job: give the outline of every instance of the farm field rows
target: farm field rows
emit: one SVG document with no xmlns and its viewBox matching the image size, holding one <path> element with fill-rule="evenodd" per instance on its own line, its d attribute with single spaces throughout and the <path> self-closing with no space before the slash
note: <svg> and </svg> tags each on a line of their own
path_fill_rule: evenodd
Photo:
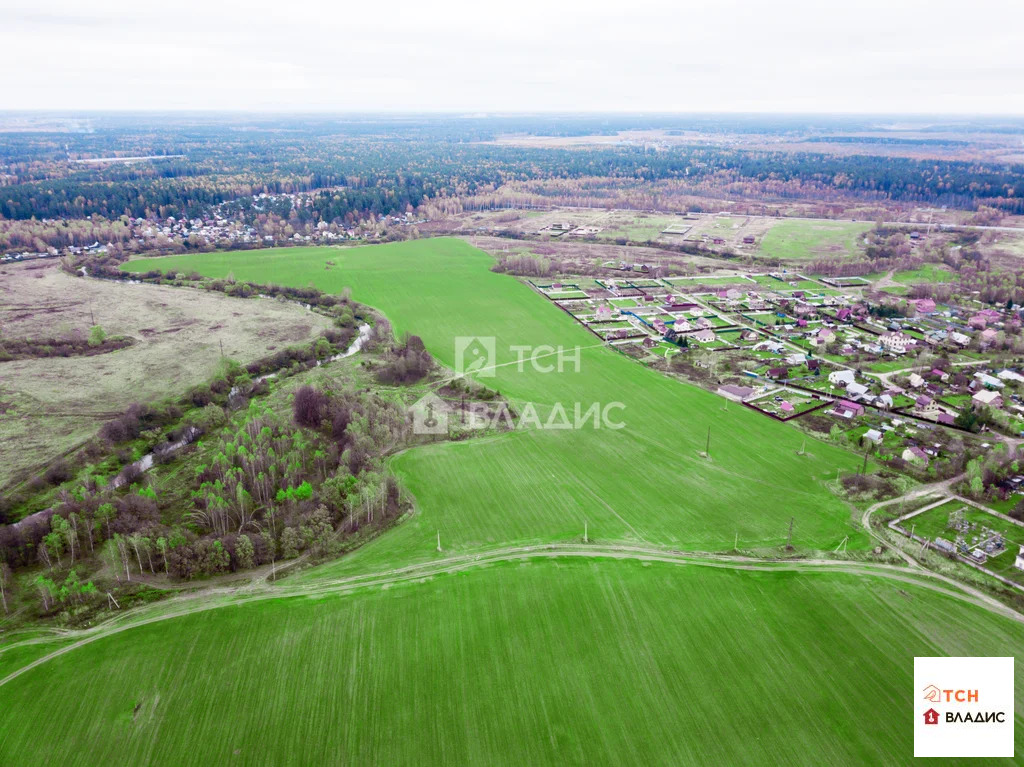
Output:
<svg viewBox="0 0 1024 767">
<path fill-rule="evenodd" d="M 18 711 L 21 728 L 4 723 L 0 759 L 4 764 L 221 763 L 290 765 L 339 763 L 444 764 L 908 764 L 912 730 L 906 706 L 915 654 L 1000 654 L 1024 640 L 1021 627 L 915 585 L 841 574 L 757 573 L 653 563 L 554 559 L 501 564 L 339 596 L 282 599 L 213 610 L 136 628 L 82 647 L 19 676 L 0 690 L 4 711 Z M 1022 677 L 1018 668 L 1017 703 L 1022 703 Z"/>
</svg>

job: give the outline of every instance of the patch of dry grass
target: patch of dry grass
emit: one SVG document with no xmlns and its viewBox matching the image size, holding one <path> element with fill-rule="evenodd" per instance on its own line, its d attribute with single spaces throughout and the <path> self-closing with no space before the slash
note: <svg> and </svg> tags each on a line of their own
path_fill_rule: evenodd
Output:
<svg viewBox="0 0 1024 767">
<path fill-rule="evenodd" d="M 21 338 L 86 335 L 92 323 L 101 325 L 109 335 L 132 336 L 136 342 L 127 349 L 90 357 L 48 358 L 0 363 L 0 434 L 6 459 L 0 465 L 0 487 L 27 476 L 38 467 L 91 437 L 103 421 L 133 402 L 180 395 L 190 386 L 206 381 L 215 371 L 222 353 L 244 364 L 282 347 L 307 341 L 330 325 L 329 320 L 293 304 L 267 299 L 232 299 L 222 294 L 187 289 L 76 278 L 61 272 L 55 262 L 4 266 L 0 271 L 0 329 L 3 338 Z"/>
</svg>

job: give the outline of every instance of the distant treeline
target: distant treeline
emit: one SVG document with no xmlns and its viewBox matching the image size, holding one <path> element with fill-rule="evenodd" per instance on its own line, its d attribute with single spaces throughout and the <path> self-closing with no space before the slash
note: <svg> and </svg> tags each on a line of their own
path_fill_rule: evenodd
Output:
<svg viewBox="0 0 1024 767">
<path fill-rule="evenodd" d="M 617 179 L 648 183 L 674 179 L 697 188 L 711 180 L 726 193 L 743 195 L 744 186 L 787 187 L 807 194 L 815 190 L 831 190 L 852 198 L 913 202 L 973 209 L 983 204 L 1011 213 L 1024 213 L 1024 165 L 819 153 L 770 152 L 707 146 L 681 146 L 652 151 L 642 146 L 536 148 L 470 142 L 440 127 L 432 133 L 422 125 L 407 129 L 391 125 L 391 134 L 353 138 L 340 126 L 334 134 L 312 131 L 289 133 L 217 131 L 166 133 L 147 139 L 119 134 L 91 138 L 87 145 L 93 153 L 182 154 L 186 157 L 126 164 L 92 165 L 69 163 L 53 146 L 55 139 L 32 134 L 0 136 L 0 157 L 9 158 L 0 170 L 7 174 L 0 200 L 0 217 L 9 219 L 106 217 L 196 218 L 223 202 L 238 200 L 236 213 L 256 216 L 268 211 L 254 209 L 251 195 L 323 191 L 293 213 L 302 221 L 336 222 L 409 211 L 429 200 L 485 194 L 507 183 L 554 179 Z M 827 136 L 818 138 L 833 143 L 955 143 L 943 139 Z M 277 215 L 292 215 L 291 202 L 282 199 Z M 33 149 L 50 161 L 29 161 Z"/>
</svg>

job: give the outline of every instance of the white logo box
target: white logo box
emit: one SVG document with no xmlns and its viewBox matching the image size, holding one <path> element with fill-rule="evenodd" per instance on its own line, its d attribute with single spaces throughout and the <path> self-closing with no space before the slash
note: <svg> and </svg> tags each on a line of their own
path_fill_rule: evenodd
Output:
<svg viewBox="0 0 1024 767">
<path fill-rule="evenodd" d="M 1014 757 L 1014 657 L 914 657 L 914 757 Z M 926 714 L 932 710 L 938 713 L 937 724 L 926 724 Z M 949 716 L 978 721 L 948 721 Z M 1001 718 L 1002 722 L 989 720 Z"/>
</svg>

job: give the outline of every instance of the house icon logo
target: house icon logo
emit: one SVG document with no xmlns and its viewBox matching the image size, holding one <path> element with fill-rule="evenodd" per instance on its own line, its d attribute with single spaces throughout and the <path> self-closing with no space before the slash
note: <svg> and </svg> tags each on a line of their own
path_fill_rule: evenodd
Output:
<svg viewBox="0 0 1024 767">
<path fill-rule="evenodd" d="M 936 686 L 931 684 L 923 689 L 924 694 L 923 698 L 928 701 L 934 703 L 941 701 L 941 690 Z"/>
<path fill-rule="evenodd" d="M 925 725 L 937 725 L 939 721 L 939 713 L 935 709 L 931 708 L 923 713 Z"/>
<path fill-rule="evenodd" d="M 440 435 L 448 433 L 448 414 L 444 401 L 432 393 L 429 393 L 408 408 L 412 420 L 413 432 L 417 434 Z"/>
<path fill-rule="evenodd" d="M 473 375 L 480 378 L 495 377 L 496 349 L 496 341 L 495 337 L 461 336 L 455 338 L 455 371 L 461 375 Z"/>
</svg>

